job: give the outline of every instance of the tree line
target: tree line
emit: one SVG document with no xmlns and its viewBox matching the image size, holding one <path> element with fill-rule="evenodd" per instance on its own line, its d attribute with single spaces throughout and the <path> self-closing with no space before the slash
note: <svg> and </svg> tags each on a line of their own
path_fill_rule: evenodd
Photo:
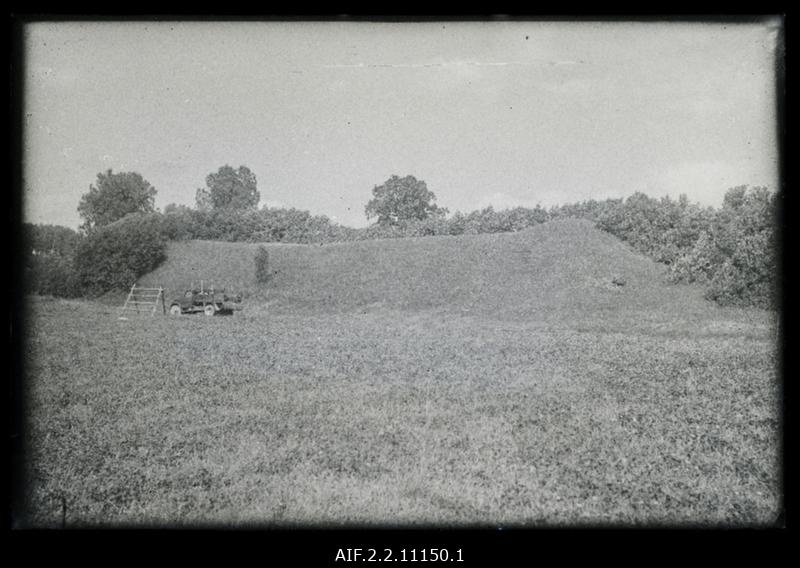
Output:
<svg viewBox="0 0 800 568">
<path fill-rule="evenodd" d="M 83 222 L 78 231 L 59 226 L 25 224 L 25 285 L 28 292 L 64 297 L 95 296 L 116 288 L 124 289 L 164 261 L 167 241 L 196 239 L 238 242 L 278 242 L 314 244 L 384 238 L 514 232 L 558 218 L 585 218 L 667 267 L 669 278 L 675 282 L 698 282 L 706 285 L 706 296 L 720 304 L 776 308 L 777 296 L 778 195 L 766 188 L 741 186 L 729 189 L 720 208 L 704 207 L 688 201 L 687 196 L 654 198 L 638 192 L 625 199 L 591 200 L 551 207 L 517 207 L 498 211 L 490 207 L 468 213 L 452 213 L 436 204 L 436 197 L 423 181 L 411 176 L 392 176 L 380 186 L 375 186 L 365 208 L 366 219 L 376 219 L 372 225 L 359 229 L 343 226 L 325 216 L 291 208 L 261 208 L 256 176 L 245 165 L 236 169 L 226 165 L 206 177 L 206 187 L 196 190 L 194 207 L 169 203 L 161 213 L 155 209 L 156 189 L 137 172 L 101 172 L 77 207 Z"/>
</svg>

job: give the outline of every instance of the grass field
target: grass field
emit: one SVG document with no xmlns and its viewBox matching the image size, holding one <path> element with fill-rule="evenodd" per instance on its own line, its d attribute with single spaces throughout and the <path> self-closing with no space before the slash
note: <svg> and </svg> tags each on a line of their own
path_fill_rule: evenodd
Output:
<svg viewBox="0 0 800 568">
<path fill-rule="evenodd" d="M 523 525 L 603 524 L 760 525 L 772 523 L 781 511 L 779 412 L 775 315 L 765 311 L 720 308 L 703 300 L 700 288 L 664 284 L 660 268 L 585 222 L 564 220 L 514 234 L 409 239 L 316 246 L 270 245 L 274 277 L 266 287 L 254 284 L 253 245 L 218 243 L 173 243 L 167 264 L 141 281 L 177 289 L 201 278 L 247 293 L 247 308 L 233 317 L 183 316 L 119 320 L 111 304 L 31 298 L 25 356 L 28 372 L 29 508 L 21 524 L 38 526 L 135 525 Z M 614 276 L 626 279 L 623 288 L 609 283 Z"/>
</svg>

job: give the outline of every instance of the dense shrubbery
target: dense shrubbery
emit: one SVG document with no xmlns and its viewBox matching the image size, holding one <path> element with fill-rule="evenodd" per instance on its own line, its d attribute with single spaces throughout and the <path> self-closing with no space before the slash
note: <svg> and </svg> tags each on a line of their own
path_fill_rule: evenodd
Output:
<svg viewBox="0 0 800 568">
<path fill-rule="evenodd" d="M 753 304 L 763 307 L 774 307 L 777 302 L 777 274 L 778 270 L 777 247 L 777 196 L 766 189 L 758 187 L 750 189 L 739 187 L 729 191 L 713 227 L 714 243 L 714 252 L 722 261 L 711 273 L 708 297 L 722 304 L 743 305 Z"/>
<path fill-rule="evenodd" d="M 667 197 L 657 200 L 638 193 L 613 207 L 605 209 L 596 219 L 599 227 L 627 242 L 634 248 L 669 266 L 672 281 L 700 282 L 708 284 L 707 297 L 723 305 L 750 305 L 774 309 L 777 300 L 776 285 L 778 268 L 776 256 L 777 236 L 777 196 L 765 188 L 740 186 L 727 191 L 722 209 L 704 208 L 692 204 L 683 196 L 676 202 Z"/>
<path fill-rule="evenodd" d="M 73 257 L 81 238 L 79 233 L 66 227 L 54 225 L 37 225 L 25 223 L 22 228 L 23 245 L 26 251 L 31 254 L 57 254 L 63 257 Z"/>
<path fill-rule="evenodd" d="M 349 236 L 356 230 L 335 224 L 327 217 L 323 215 L 313 215 L 307 211 L 295 209 L 264 208 L 255 213 L 256 230 L 246 239 L 255 242 L 284 242 L 304 244 L 309 244 L 350 240 Z"/>
<path fill-rule="evenodd" d="M 206 211 L 193 209 L 183 206 L 170 205 L 165 208 L 163 223 L 165 235 L 172 240 L 186 240 L 191 239 L 208 240 L 260 242 L 281 242 L 303 244 L 426 236 L 492 233 L 516 231 L 547 221 L 549 217 L 548 212 L 540 207 L 529 209 L 520 207 L 496 212 L 492 207 L 466 214 L 457 211 L 450 219 L 435 215 L 424 219 L 403 219 L 390 222 L 379 222 L 365 228 L 355 229 L 334 223 L 328 217 L 294 209 L 265 208 L 246 211 L 215 210 Z"/>
<path fill-rule="evenodd" d="M 75 231 L 65 227 L 50 225 L 35 225 L 25 223 L 22 228 L 24 272 L 23 273 L 23 283 L 25 290 L 32 293 L 62 297 L 76 297 L 80 295 L 80 289 L 73 266 L 75 252 L 82 237 Z"/>
<path fill-rule="evenodd" d="M 26 261 L 23 275 L 25 288 L 28 292 L 46 296 L 73 298 L 81 295 L 81 289 L 73 265 L 73 258 L 54 253 L 38 253 L 35 255 L 31 255 Z"/>
<path fill-rule="evenodd" d="M 325 216 L 313 215 L 307 211 L 292 209 L 263 208 L 259 210 L 199 210 L 173 204 L 166 206 L 163 218 L 164 233 L 170 240 L 210 240 L 234 242 L 285 242 L 305 244 L 352 240 L 357 230 L 337 225 Z"/>
<path fill-rule="evenodd" d="M 166 257 L 166 241 L 162 228 L 162 216 L 158 214 L 133 214 L 113 223 L 96 229 L 81 242 L 75 256 L 75 269 L 78 281 L 85 294 L 91 296 L 100 294 L 113 289 L 124 289 L 130 287 L 142 275 L 156 268 Z"/>
<path fill-rule="evenodd" d="M 463 234 L 474 234 L 508 232 L 518 231 L 547 221 L 549 217 L 546 211 L 538 206 L 534 209 L 519 207 L 504 210 L 496 211 L 490 206 L 480 211 L 475 211 L 463 217 Z M 462 224 L 461 219 L 453 219 L 459 229 Z"/>
<path fill-rule="evenodd" d="M 630 243 L 633 247 L 658 261 L 670 265 L 687 252 L 699 238 L 703 230 L 708 230 L 714 218 L 713 209 L 691 205 L 683 195 L 677 202 L 667 197 L 655 199 L 640 193 L 636 193 L 624 201 L 618 201 L 602 210 L 596 220 L 599 227 Z"/>
<path fill-rule="evenodd" d="M 601 216 L 608 214 L 623 204 L 624 199 L 607 199 L 602 201 L 590 200 L 551 207 L 548 211 L 548 219 L 573 218 L 582 218 L 597 222 Z"/>
</svg>

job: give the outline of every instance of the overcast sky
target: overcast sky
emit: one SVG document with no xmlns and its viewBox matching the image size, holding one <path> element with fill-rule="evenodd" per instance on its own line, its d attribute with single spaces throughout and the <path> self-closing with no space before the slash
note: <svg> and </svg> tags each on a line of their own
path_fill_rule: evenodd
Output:
<svg viewBox="0 0 800 568">
<path fill-rule="evenodd" d="M 639 190 L 654 196 L 687 194 L 691 200 L 718 206 L 727 188 L 740 184 L 778 186 L 774 65 L 778 24 L 599 24 L 515 22 L 349 23 L 62 22 L 29 24 L 25 33 L 24 148 L 25 221 L 78 227 L 77 202 L 101 170 L 138 171 L 156 188 L 158 209 L 172 202 L 193 205 L 196 189 L 205 185 L 205 176 L 225 164 L 248 167 L 256 174 L 263 204 L 302 208 L 351 226 L 366 226 L 364 207 L 373 189 L 394 174 L 421 178 L 449 211 L 557 204 L 592 198 L 623 197 Z"/>
</svg>

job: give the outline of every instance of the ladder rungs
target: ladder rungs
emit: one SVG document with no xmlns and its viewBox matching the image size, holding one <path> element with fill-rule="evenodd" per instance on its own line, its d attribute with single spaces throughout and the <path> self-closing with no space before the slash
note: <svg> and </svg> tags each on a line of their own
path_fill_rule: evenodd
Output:
<svg viewBox="0 0 800 568">
<path fill-rule="evenodd" d="M 148 315 L 154 315 L 154 312 L 148 311 L 144 311 L 140 312 L 128 312 L 128 315 L 132 316 L 139 315 L 145 316 Z"/>
<path fill-rule="evenodd" d="M 134 285 L 130 290 L 124 305 L 122 306 L 121 311 L 135 312 L 141 315 L 155 315 L 160 303 L 164 309 L 164 288 L 138 288 Z"/>
</svg>

